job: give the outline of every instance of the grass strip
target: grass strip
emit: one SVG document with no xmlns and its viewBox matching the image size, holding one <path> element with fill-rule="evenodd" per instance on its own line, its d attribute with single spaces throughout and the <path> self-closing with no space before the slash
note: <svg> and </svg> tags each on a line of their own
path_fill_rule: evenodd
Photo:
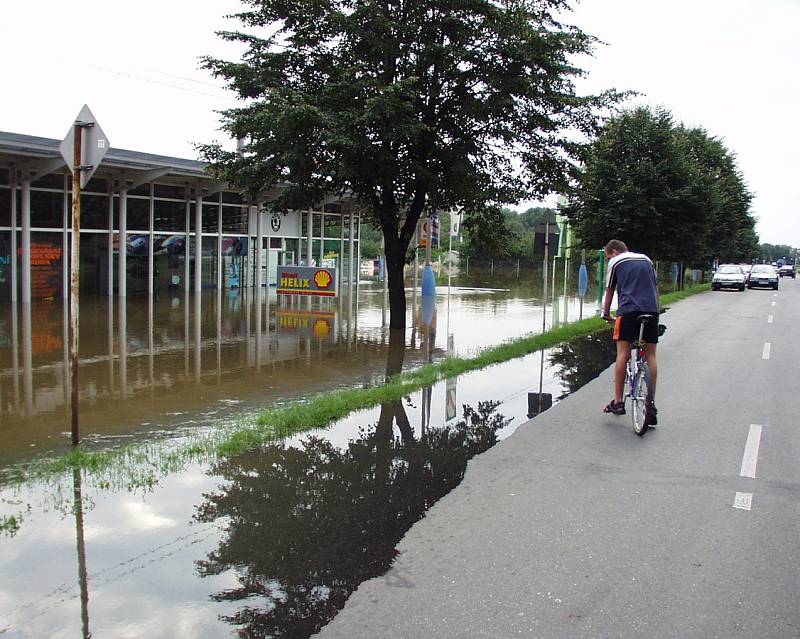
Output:
<svg viewBox="0 0 800 639">
<path fill-rule="evenodd" d="M 325 427 L 353 412 L 370 408 L 387 401 L 400 399 L 412 392 L 446 379 L 491 366 L 606 329 L 609 325 L 598 317 L 591 317 L 555 328 L 541 334 L 527 335 L 485 349 L 473 357 L 451 357 L 401 374 L 388 380 L 384 385 L 323 393 L 310 397 L 307 401 L 264 411 L 254 419 L 244 419 L 229 427 L 204 435 L 188 436 L 177 445 L 163 442 L 139 442 L 109 450 L 95 451 L 76 448 L 55 459 L 33 461 L 23 467 L 18 475 L 8 478 L 11 485 L 37 481 L 55 481 L 69 471 L 80 470 L 102 488 L 125 488 L 129 490 L 156 485 L 159 477 L 181 470 L 192 462 L 208 462 L 218 458 L 237 455 L 267 442 L 299 432 Z M 660 296 L 662 306 L 710 289 L 707 283 Z"/>
</svg>

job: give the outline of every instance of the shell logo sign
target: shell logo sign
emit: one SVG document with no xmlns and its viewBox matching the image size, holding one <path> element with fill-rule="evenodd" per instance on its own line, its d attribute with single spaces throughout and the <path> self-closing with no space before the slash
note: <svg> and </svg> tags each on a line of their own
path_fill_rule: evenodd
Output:
<svg viewBox="0 0 800 639">
<path fill-rule="evenodd" d="M 285 266 L 279 268 L 277 276 L 277 293 L 281 294 L 332 297 L 336 296 L 336 285 L 335 269 L 297 266 Z"/>
<path fill-rule="evenodd" d="M 314 276 L 314 281 L 317 286 L 321 289 L 327 289 L 331 284 L 333 280 L 330 273 L 326 270 L 318 270 Z"/>
</svg>

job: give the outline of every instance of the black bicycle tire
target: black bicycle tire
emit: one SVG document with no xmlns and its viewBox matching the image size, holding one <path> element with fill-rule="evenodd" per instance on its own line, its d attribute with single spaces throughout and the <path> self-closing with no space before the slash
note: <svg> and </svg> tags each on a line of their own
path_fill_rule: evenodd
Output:
<svg viewBox="0 0 800 639">
<path fill-rule="evenodd" d="M 633 387 L 633 392 L 631 398 L 631 417 L 633 429 L 637 435 L 642 436 L 646 433 L 649 427 L 646 417 L 647 409 L 647 405 L 652 395 L 652 380 L 649 368 L 646 362 L 642 362 L 637 372 Z M 639 389 L 641 383 L 644 383 L 646 391 L 646 399 L 640 408 L 637 398 L 640 394 Z M 641 427 L 637 422 L 641 419 Z"/>
</svg>

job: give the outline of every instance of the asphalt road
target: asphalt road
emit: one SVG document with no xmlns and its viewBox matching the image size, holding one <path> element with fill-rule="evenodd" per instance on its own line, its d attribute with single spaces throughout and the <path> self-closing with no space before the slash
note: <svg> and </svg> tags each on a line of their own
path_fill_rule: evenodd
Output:
<svg viewBox="0 0 800 639">
<path fill-rule="evenodd" d="M 464 481 L 410 530 L 399 546 L 399 555 L 390 573 L 363 583 L 336 618 L 318 635 L 325 638 L 617 638 L 800 638 L 800 367 L 800 280 L 781 279 L 780 291 L 708 292 L 678 303 L 661 318 L 669 328 L 659 347 L 658 427 L 641 438 L 632 433 L 629 416 L 609 416 L 600 411 L 611 396 L 612 369 L 470 462 Z"/>
</svg>

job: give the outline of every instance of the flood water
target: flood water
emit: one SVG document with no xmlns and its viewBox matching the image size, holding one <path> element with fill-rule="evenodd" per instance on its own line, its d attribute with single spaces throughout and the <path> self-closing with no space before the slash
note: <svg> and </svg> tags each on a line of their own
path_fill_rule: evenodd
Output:
<svg viewBox="0 0 800 639">
<path fill-rule="evenodd" d="M 399 400 L 353 414 L 324 430 L 300 435 L 207 465 L 198 464 L 166 477 L 149 491 L 111 490 L 76 472 L 52 482 L 0 489 L 0 516 L 14 517 L 17 525 L 0 533 L 0 635 L 12 637 L 287 637 L 310 637 L 335 616 L 361 582 L 387 571 L 396 555 L 396 544 L 424 512 L 462 480 L 468 460 L 508 436 L 528 419 L 596 376 L 613 362 L 614 350 L 608 335 L 598 335 L 443 382 Z M 257 305 L 232 295 L 220 301 L 216 294 L 157 306 L 150 314 L 129 299 L 122 327 L 116 306 L 111 321 L 98 303 L 90 327 L 82 329 L 82 423 L 93 432 L 93 446 L 164 434 L 177 438 L 182 429 L 217 423 L 250 408 L 331 388 L 381 382 L 386 371 L 399 365 L 382 324 L 382 290 L 366 290 L 334 307 L 264 304 L 259 338 Z M 414 329 L 408 329 L 400 358 L 405 369 L 452 352 L 467 353 L 510 337 L 541 330 L 541 301 L 519 289 L 494 291 L 472 287 L 451 292 L 448 336 L 445 297 L 440 289 L 435 309 L 419 307 Z M 3 431 L 17 446 L 13 453 L 4 452 L 9 463 L 28 454 L 29 444 L 52 451 L 64 445 L 65 396 L 62 354 L 55 349 L 31 354 L 29 379 L 21 379 L 19 394 L 5 392 L 10 380 L 3 363 Z M 567 296 L 554 316 L 548 311 L 547 326 L 577 315 L 577 299 Z M 41 322 L 39 335 L 57 336 L 58 330 Z"/>
<path fill-rule="evenodd" d="M 331 389 L 363 385 L 384 374 L 388 341 L 388 311 L 384 312 L 382 287 L 378 284 L 360 286 L 358 293 L 345 291 L 338 300 L 289 299 L 271 292 L 233 291 L 120 298 L 82 298 L 80 313 L 80 431 L 86 445 L 109 445 L 125 440 L 164 436 L 246 410 L 292 400 Z M 0 308 L 0 465 L 69 447 L 70 388 L 67 310 L 62 299 L 13 308 L 9 303 Z M 483 347 L 542 329 L 541 284 L 510 280 L 514 288 L 458 287 L 438 287 L 435 300 L 408 293 L 405 367 L 417 365 L 425 358 L 438 359 L 450 350 L 461 355 L 473 354 Z M 547 326 L 578 318 L 580 302 L 574 293 L 557 288 L 558 295 L 549 298 L 545 321 Z M 596 301 L 586 300 L 583 311 L 586 316 L 595 313 Z"/>
</svg>

